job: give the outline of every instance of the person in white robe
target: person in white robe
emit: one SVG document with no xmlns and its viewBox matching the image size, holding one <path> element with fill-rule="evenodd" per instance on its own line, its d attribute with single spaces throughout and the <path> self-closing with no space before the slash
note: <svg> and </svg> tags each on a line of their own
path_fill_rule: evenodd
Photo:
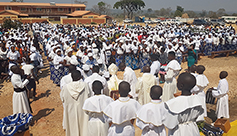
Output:
<svg viewBox="0 0 237 136">
<path fill-rule="evenodd" d="M 22 113 L 31 113 L 31 111 L 28 98 L 27 99 L 26 85 L 30 82 L 28 81 L 30 80 L 26 79 L 23 81 L 22 82 L 21 75 L 25 74 L 23 73 L 25 72 L 16 65 L 13 65 L 11 68 L 11 70 L 13 73 L 11 77 L 11 81 L 14 88 L 13 99 L 13 114 Z M 31 77 L 29 76 L 28 76 L 29 78 Z"/>
<path fill-rule="evenodd" d="M 118 90 L 118 86 L 121 81 L 121 80 L 118 79 L 116 73 L 117 75 L 118 67 L 114 64 L 113 63 L 108 67 L 109 73 L 111 76 L 109 80 L 108 82 L 107 80 L 109 90 L 109 94 L 111 94 L 111 90 L 112 91 Z"/>
<path fill-rule="evenodd" d="M 173 98 L 174 98 L 174 92 L 175 94 L 177 90 L 176 83 L 176 75 L 177 77 L 179 73 L 181 69 L 181 68 L 180 64 L 175 59 L 175 52 L 171 51 L 170 53 L 169 51 L 168 58 L 170 61 L 167 66 L 165 70 L 167 72 L 165 76 L 165 81 L 163 89 L 162 101 L 166 102 L 167 101 Z"/>
<path fill-rule="evenodd" d="M 63 103 L 64 103 L 65 115 L 64 114 L 65 120 L 66 136 L 87 136 L 88 134 L 88 122 L 89 116 L 85 114 L 85 113 L 82 109 L 83 105 L 85 100 L 91 96 L 92 94 L 90 91 L 89 87 L 86 83 L 81 81 L 81 75 L 80 71 L 74 70 L 71 74 L 73 80 L 74 81 L 70 83 L 65 85 L 60 93 L 60 96 Z"/>
<path fill-rule="evenodd" d="M 138 78 L 138 81 L 136 85 L 136 92 L 138 95 L 138 102 L 142 105 L 146 104 L 150 102 L 151 102 L 150 94 L 150 90 L 152 86 L 157 85 L 158 83 L 155 76 L 152 74 L 150 74 L 150 67 L 148 66 L 144 66 L 143 68 L 143 72 L 144 72 L 141 78 Z"/>
<path fill-rule="evenodd" d="M 128 82 L 131 86 L 131 92 L 128 94 L 131 96 L 135 99 L 137 99 L 138 95 L 136 92 L 136 88 L 137 78 L 135 73 L 130 67 L 126 67 L 125 63 L 123 62 L 121 62 L 119 66 L 119 69 L 122 71 L 124 71 L 123 80 L 124 81 Z"/>
<path fill-rule="evenodd" d="M 228 75 L 229 74 L 225 71 L 222 71 L 219 76 L 221 80 L 220 80 L 217 88 L 212 91 L 212 95 L 218 99 L 217 104 L 216 110 L 217 118 L 222 118 L 220 117 L 229 118 L 229 112 L 228 95 L 229 88 L 228 81 L 227 82 L 226 78 Z"/>
<path fill-rule="evenodd" d="M 140 136 L 166 136 L 166 132 L 163 122 L 165 118 L 164 103 L 160 98 L 160 97 L 162 94 L 162 88 L 159 86 L 156 85 L 152 87 L 150 92 L 150 96 L 152 99 L 150 103 L 144 105 L 138 110 L 137 115 L 136 125 L 142 130 L 142 135 Z"/>
<path fill-rule="evenodd" d="M 197 125 L 196 122 L 202 120 L 197 120 L 199 116 L 203 114 L 204 110 L 202 107 L 202 103 L 198 95 L 190 95 L 192 94 L 190 90 L 195 86 L 196 82 L 196 80 L 194 76 L 189 73 L 183 73 L 178 77 L 177 84 L 178 89 L 182 91 L 182 92 L 181 96 L 179 96 L 166 102 L 165 103 L 165 119 L 163 123 L 168 129 L 168 136 L 200 136 L 199 130 Z"/>
<path fill-rule="evenodd" d="M 104 94 L 108 96 L 109 96 L 109 91 L 107 82 L 105 78 L 99 75 L 99 68 L 100 70 L 99 66 L 93 66 L 93 71 L 92 69 L 93 74 L 85 79 L 84 82 L 88 84 L 90 88 L 91 92 L 92 90 L 92 83 L 96 80 L 98 80 L 102 82 L 104 89 L 101 91 L 103 91 L 102 94 Z"/>
<path fill-rule="evenodd" d="M 151 71 L 150 69 L 150 73 L 155 76 L 156 76 L 157 82 L 158 83 L 159 83 L 159 79 L 158 74 L 160 70 L 160 65 L 161 65 L 159 61 L 158 62 L 159 56 L 156 54 L 152 54 L 151 57 L 152 63 L 150 67 Z"/>
<path fill-rule="evenodd" d="M 89 98 L 84 102 L 83 109 L 89 117 L 88 128 L 88 136 L 106 136 L 108 133 L 109 123 L 105 121 L 104 117 L 103 116 L 103 111 L 112 101 L 113 103 L 113 99 L 108 96 L 101 94 L 101 90 L 103 89 L 103 84 L 99 81 L 97 80 L 93 82 L 92 87 L 94 94 L 95 95 Z"/>
<path fill-rule="evenodd" d="M 202 65 L 198 65 L 196 69 L 197 69 L 197 73 L 198 73 L 196 77 L 196 86 L 190 91 L 194 94 L 199 95 L 202 102 L 202 105 L 204 109 L 204 114 L 203 112 L 202 118 L 208 117 L 207 116 L 206 101 L 206 96 L 204 90 L 207 86 L 208 86 L 209 82 L 206 76 L 203 74 L 205 70 L 205 67 Z"/>
<path fill-rule="evenodd" d="M 131 91 L 129 82 L 123 81 L 119 84 L 119 92 L 120 96 L 119 99 L 111 103 L 103 110 L 104 116 L 107 122 L 112 123 L 108 131 L 108 136 L 135 136 L 135 130 L 133 124 L 134 119 L 136 119 L 136 113 L 141 107 L 141 105 L 135 100 L 128 97 L 129 92 Z"/>
<path fill-rule="evenodd" d="M 77 70 L 75 65 L 70 65 L 69 68 L 69 74 L 62 77 L 62 79 L 60 81 L 60 87 L 61 91 L 64 85 L 65 86 L 67 84 L 72 82 L 73 81 L 71 76 L 71 72 L 75 70 Z"/>
</svg>

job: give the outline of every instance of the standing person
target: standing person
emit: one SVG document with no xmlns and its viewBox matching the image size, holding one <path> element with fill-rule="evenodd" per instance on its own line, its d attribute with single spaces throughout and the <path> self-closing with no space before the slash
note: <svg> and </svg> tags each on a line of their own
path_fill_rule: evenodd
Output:
<svg viewBox="0 0 237 136">
<path fill-rule="evenodd" d="M 140 50 L 140 55 L 142 55 L 138 58 L 140 58 L 140 63 L 139 61 L 141 72 L 143 72 L 143 69 L 141 69 L 145 66 L 146 66 L 150 65 L 150 61 L 149 57 L 150 53 L 150 49 L 147 45 L 147 43 L 144 43 L 144 44 L 143 48 L 141 44 L 140 48 L 139 52 Z"/>
<path fill-rule="evenodd" d="M 134 119 L 136 119 L 136 112 L 140 109 L 141 105 L 135 100 L 128 97 L 130 91 L 131 91 L 129 83 L 125 81 L 122 81 L 119 85 L 119 92 L 120 96 L 119 99 L 111 103 L 103 110 L 104 116 L 107 121 L 108 122 L 112 123 L 112 124 L 108 131 L 108 136 L 135 136 L 135 130 L 133 126 Z"/>
<path fill-rule="evenodd" d="M 161 49 L 160 60 L 161 65 L 160 69 L 160 73 L 159 71 L 160 75 L 160 79 L 159 80 L 161 84 L 165 82 L 165 76 L 164 78 L 165 73 L 165 69 L 169 61 L 167 56 L 168 56 L 166 52 L 165 53 L 165 49 L 163 46 Z"/>
<path fill-rule="evenodd" d="M 136 88 L 137 78 L 135 73 L 130 67 L 126 67 L 125 63 L 123 62 L 121 62 L 119 66 L 119 69 L 122 71 L 124 71 L 123 80 L 124 81 L 128 82 L 130 84 L 131 88 L 131 92 L 129 93 L 131 97 L 132 96 L 135 100 L 136 98 L 137 100 L 138 94 L 136 94 Z"/>
<path fill-rule="evenodd" d="M 26 79 L 22 82 L 21 76 L 24 75 L 24 71 L 17 66 L 18 65 L 14 65 L 11 67 L 11 71 L 13 72 L 11 79 L 12 84 L 14 88 L 13 99 L 13 114 L 20 113 L 32 113 L 29 103 L 29 102 L 26 91 L 26 85 L 30 82 L 28 81 L 30 80 Z M 27 77 L 30 78 L 30 76 Z"/>
<path fill-rule="evenodd" d="M 188 65 L 188 70 L 190 73 L 190 67 L 195 64 L 196 58 L 197 58 L 196 55 L 197 52 L 196 51 L 194 48 L 194 47 L 193 43 L 192 45 L 189 46 L 191 47 L 189 47 L 187 52 L 184 52 L 188 54 L 188 59 L 187 57 Z"/>
<path fill-rule="evenodd" d="M 104 89 L 101 91 L 103 91 L 102 94 L 104 94 L 108 96 L 109 96 L 109 91 L 107 82 L 105 78 L 99 75 L 99 70 L 100 70 L 99 66 L 93 66 L 93 71 L 92 69 L 93 74 L 85 79 L 84 82 L 88 84 L 90 89 L 91 89 L 92 92 L 92 83 L 96 80 L 98 80 L 102 82 Z"/>
<path fill-rule="evenodd" d="M 147 104 L 142 106 L 136 114 L 137 114 L 136 126 L 137 125 L 142 131 L 142 135 L 140 136 L 166 136 L 166 131 L 164 126 L 163 123 L 165 115 L 165 110 L 164 112 L 165 107 L 164 106 L 164 102 L 162 102 L 161 98 L 163 90 L 162 89 L 160 86 L 155 85 L 151 87 L 150 92 L 151 102 Z"/>
<path fill-rule="evenodd" d="M 10 46 L 10 51 L 8 52 L 7 57 L 9 61 L 9 72 L 10 70 L 9 75 L 11 76 L 13 74 L 11 70 L 10 71 L 11 67 L 11 66 L 16 65 L 17 65 L 19 60 L 20 60 L 20 53 L 19 52 L 15 50 L 15 46 L 13 45 Z"/>
<path fill-rule="evenodd" d="M 98 80 L 97 80 L 92 83 L 92 89 L 95 95 L 85 100 L 83 107 L 83 109 L 88 116 L 89 116 L 88 129 L 88 136 L 107 136 L 108 132 L 109 125 L 108 122 L 106 122 L 103 116 L 103 111 L 112 101 L 113 103 L 113 99 L 108 96 L 101 94 L 101 90 L 103 90 L 103 83 Z M 91 129 L 92 128 L 94 129 Z"/>
<path fill-rule="evenodd" d="M 36 80 L 38 85 L 39 83 L 39 79 L 38 81 L 37 77 L 34 72 L 34 66 L 29 63 L 31 62 L 29 58 L 26 58 L 26 64 L 22 66 L 23 71 L 24 69 L 24 74 L 31 77 L 29 80 L 29 84 L 27 85 L 27 89 L 29 90 L 28 94 L 28 98 L 30 98 L 30 92 L 32 88 L 33 90 L 33 100 L 35 99 L 36 91 L 36 82 L 35 84 Z"/>
<path fill-rule="evenodd" d="M 81 75 L 80 71 L 74 70 L 71 74 L 73 80 L 74 81 L 70 83 L 65 85 L 60 93 L 60 96 L 62 101 L 64 105 L 65 112 L 65 120 L 66 136 L 87 136 L 88 132 L 88 120 L 89 118 L 82 109 L 84 101 L 91 96 L 91 93 L 88 85 L 80 80 L 81 79 Z"/>
<path fill-rule="evenodd" d="M 199 96 L 195 95 L 190 95 L 193 94 L 189 91 L 196 85 L 196 80 L 194 76 L 189 73 L 183 73 L 181 74 L 180 74 L 177 81 L 177 85 L 178 89 L 182 91 L 182 92 L 181 96 L 179 96 L 166 102 L 165 104 L 165 108 L 166 112 L 165 115 L 165 119 L 163 122 L 165 126 L 169 129 L 168 132 L 168 136 L 200 136 L 199 130 L 197 124 L 195 122 L 200 121 L 196 119 L 202 114 L 203 114 L 204 109 L 202 108 L 202 104 L 200 101 Z"/>
<path fill-rule="evenodd" d="M 55 85 L 60 85 L 60 81 L 61 79 L 64 75 L 64 68 L 63 66 L 64 62 L 64 58 L 62 54 L 60 53 L 62 52 L 61 49 L 57 49 L 56 51 L 56 55 L 53 60 L 53 62 L 55 70 L 53 74 L 53 83 L 57 84 Z"/>
<path fill-rule="evenodd" d="M 164 90 L 164 92 L 162 96 L 162 101 L 166 102 L 167 101 L 175 97 L 174 96 L 173 94 L 176 93 L 177 89 L 176 85 L 176 81 L 175 77 L 178 76 L 179 73 L 181 69 L 181 67 L 177 60 L 175 60 L 175 52 L 172 51 L 168 53 L 168 58 L 170 61 L 167 66 L 165 70 L 167 72 L 165 76 L 165 83 L 163 88 Z"/>
<path fill-rule="evenodd" d="M 159 79 L 158 74 L 160 70 L 160 64 L 159 60 L 158 62 L 159 58 L 158 54 L 152 54 L 151 57 L 152 65 L 151 63 L 150 69 L 150 73 L 155 76 L 158 84 L 159 84 Z"/>
<path fill-rule="evenodd" d="M 181 65 L 183 59 L 182 55 L 184 52 L 184 48 L 182 44 L 184 44 L 180 41 L 179 43 L 174 46 L 174 47 L 176 54 L 176 59 L 179 63 Z"/>
<path fill-rule="evenodd" d="M 149 66 L 145 66 L 144 65 L 143 70 L 144 73 L 142 77 L 138 79 L 138 81 L 136 85 L 136 92 L 138 95 L 138 102 L 142 105 L 146 104 L 150 102 L 151 102 L 150 92 L 150 88 L 153 86 L 158 84 L 157 80 L 153 74 L 150 74 L 150 68 Z"/>
<path fill-rule="evenodd" d="M 228 95 L 229 88 L 228 81 L 227 82 L 226 78 L 228 75 L 229 74 L 225 71 L 220 72 L 220 76 L 219 74 L 220 80 L 218 86 L 216 90 L 215 89 L 212 91 L 212 95 L 217 98 L 218 98 L 218 100 L 216 110 L 217 118 L 223 118 L 221 117 L 228 118 L 229 118 L 229 112 Z"/>
<path fill-rule="evenodd" d="M 211 38 L 211 34 L 207 35 L 209 36 L 204 40 L 204 55 L 207 56 L 211 56 L 211 54 L 213 46 L 213 39 Z"/>
</svg>

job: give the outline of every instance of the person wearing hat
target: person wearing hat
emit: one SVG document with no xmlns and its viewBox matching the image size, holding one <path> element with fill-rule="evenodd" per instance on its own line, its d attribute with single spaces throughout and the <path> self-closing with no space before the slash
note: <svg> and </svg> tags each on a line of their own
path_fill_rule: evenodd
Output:
<svg viewBox="0 0 237 136">
<path fill-rule="evenodd" d="M 89 66 L 89 65 L 86 64 L 82 66 L 83 71 L 82 74 L 83 78 L 85 79 L 93 74 L 92 73 L 92 72 Z"/>
<path fill-rule="evenodd" d="M 104 74 L 107 70 L 107 66 L 103 63 L 101 59 L 100 59 L 96 62 L 98 62 L 98 67 L 99 65 L 100 69 L 99 75 L 102 75 L 100 76 L 104 75 Z"/>
<path fill-rule="evenodd" d="M 64 67 L 65 65 L 64 70 L 65 73 L 63 74 L 67 75 L 69 71 L 69 68 L 68 68 L 70 64 L 70 61 L 73 59 L 77 60 L 75 59 L 77 59 L 75 55 L 72 55 L 73 51 L 73 49 L 69 48 L 70 49 L 66 50 L 65 54 L 67 55 L 64 57 Z"/>
<path fill-rule="evenodd" d="M 141 54 L 140 60 L 140 64 L 139 62 L 140 66 L 141 72 L 143 72 L 143 67 L 146 66 L 150 65 L 149 54 L 150 56 L 150 51 L 151 51 L 149 47 L 148 48 L 146 41 L 143 46 L 142 44 L 140 47 L 140 56 Z"/>
<path fill-rule="evenodd" d="M 177 45 L 175 42 L 174 50 L 175 48 L 176 58 L 176 59 L 179 63 L 181 65 L 183 59 L 182 55 L 184 52 L 184 48 L 182 42 L 180 41 Z"/>
<path fill-rule="evenodd" d="M 212 48 L 213 44 L 213 40 L 211 34 L 207 35 L 209 36 L 204 40 L 204 55 L 207 56 L 211 56 Z"/>
<path fill-rule="evenodd" d="M 97 64 L 98 64 L 96 60 L 96 59 L 93 58 L 93 54 L 92 53 L 88 53 L 88 55 L 89 59 L 84 63 L 90 66 L 90 68 L 91 68 Z"/>
<path fill-rule="evenodd" d="M 10 50 L 7 54 L 7 57 L 9 61 L 9 70 L 10 70 L 9 75 L 11 76 L 13 74 L 11 70 L 10 69 L 13 65 L 18 65 L 18 61 L 20 60 L 20 53 L 19 52 L 15 50 L 15 46 L 13 45 L 10 46 Z"/>
<path fill-rule="evenodd" d="M 62 53 L 61 49 L 57 49 L 56 51 L 56 55 L 53 60 L 53 62 L 55 70 L 53 73 L 54 74 L 53 79 L 53 83 L 57 84 L 55 85 L 60 85 L 60 81 L 61 79 L 64 75 L 64 65 L 63 67 L 64 61 L 64 56 L 60 53 Z"/>
</svg>

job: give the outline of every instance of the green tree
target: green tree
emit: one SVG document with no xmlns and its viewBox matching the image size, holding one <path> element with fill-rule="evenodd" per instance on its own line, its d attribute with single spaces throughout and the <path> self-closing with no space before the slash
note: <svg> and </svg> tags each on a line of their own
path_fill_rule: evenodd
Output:
<svg viewBox="0 0 237 136">
<path fill-rule="evenodd" d="M 98 2 L 98 4 L 93 6 L 91 10 L 93 12 L 95 12 L 99 14 L 99 15 L 106 14 L 104 15 L 109 15 L 110 13 L 111 5 L 101 1 L 102 2 Z"/>
<path fill-rule="evenodd" d="M 180 6 L 177 6 L 176 10 L 174 16 L 175 14 L 175 17 L 179 16 L 180 18 L 182 15 L 184 10 L 185 9 Z"/>
<path fill-rule="evenodd" d="M 74 3 L 78 4 L 82 4 L 87 5 L 89 3 L 87 1 L 83 1 L 75 0 Z"/>
<path fill-rule="evenodd" d="M 207 15 L 207 11 L 206 10 L 202 10 L 202 11 L 203 12 L 199 13 L 200 17 L 206 17 Z"/>
<path fill-rule="evenodd" d="M 190 18 L 196 18 L 197 16 L 197 14 L 193 11 L 189 10 L 184 12 L 187 13 Z"/>
<path fill-rule="evenodd" d="M 218 9 L 216 13 L 218 17 L 220 17 L 226 14 L 226 12 L 224 8 L 219 8 L 221 9 Z"/>
<path fill-rule="evenodd" d="M 148 8 L 147 12 L 151 13 L 153 10 L 150 8 Z"/>
<path fill-rule="evenodd" d="M 132 19 L 133 15 L 133 12 L 138 11 L 145 7 L 145 2 L 144 4 L 143 0 L 121 0 L 117 2 L 116 2 L 113 7 L 113 8 L 117 9 L 121 8 L 120 9 L 124 10 L 124 15 L 126 10 L 127 13 L 127 17 L 131 19 Z"/>
<path fill-rule="evenodd" d="M 213 18 L 218 18 L 218 17 L 216 13 L 217 12 L 212 11 L 209 11 L 208 13 L 208 17 Z"/>
<path fill-rule="evenodd" d="M 23 2 L 23 0 L 11 0 L 11 2 Z"/>
</svg>

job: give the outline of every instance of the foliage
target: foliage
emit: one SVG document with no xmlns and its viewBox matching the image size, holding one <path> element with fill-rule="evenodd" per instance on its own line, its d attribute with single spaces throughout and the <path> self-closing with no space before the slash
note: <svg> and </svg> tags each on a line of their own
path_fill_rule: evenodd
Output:
<svg viewBox="0 0 237 136">
<path fill-rule="evenodd" d="M 92 24 L 96 24 L 98 23 L 92 22 L 90 23 Z"/>
<path fill-rule="evenodd" d="M 207 15 L 207 11 L 205 10 L 201 10 L 203 11 L 199 14 L 200 16 L 201 17 L 206 17 Z"/>
<path fill-rule="evenodd" d="M 219 8 L 221 9 L 218 9 L 216 13 L 218 17 L 220 17 L 226 14 L 225 9 L 223 8 Z"/>
<path fill-rule="evenodd" d="M 96 5 L 93 6 L 91 10 L 93 12 L 95 12 L 99 14 L 100 15 L 105 14 L 106 15 L 110 15 L 110 13 L 111 5 L 101 1 L 102 2 L 100 2 Z"/>
<path fill-rule="evenodd" d="M 163 16 L 167 17 L 170 16 L 172 10 L 170 6 L 169 8 L 165 8 L 167 9 L 163 8 L 159 9 L 161 10 L 156 10 L 154 11 L 157 16 Z"/>
<path fill-rule="evenodd" d="M 20 27 L 21 27 L 22 22 L 16 20 L 6 19 L 6 17 L 3 21 L 3 28 L 11 29 L 12 28 L 16 29 Z"/>
<path fill-rule="evenodd" d="M 177 6 L 177 8 L 174 15 L 175 17 L 179 16 L 177 17 L 181 17 L 183 13 L 184 10 L 185 9 L 180 6 Z"/>
<path fill-rule="evenodd" d="M 209 11 L 208 13 L 208 17 L 213 18 L 218 18 L 218 17 L 216 13 L 217 12 L 212 11 Z"/>
<path fill-rule="evenodd" d="M 196 18 L 198 15 L 193 11 L 189 10 L 184 12 L 187 13 L 190 18 Z"/>
<path fill-rule="evenodd" d="M 145 7 L 145 2 L 144 4 L 143 0 L 121 0 L 117 2 L 116 2 L 113 7 L 113 8 L 118 9 L 120 8 L 121 9 L 127 12 L 127 17 L 131 19 L 133 16 L 133 12 L 134 12 L 138 11 Z"/>
<path fill-rule="evenodd" d="M 150 14 L 153 10 L 150 8 L 148 8 L 148 10 L 147 10 Z"/>
<path fill-rule="evenodd" d="M 86 1 L 81 1 L 75 0 L 74 3 L 78 4 L 82 4 L 87 5 L 89 3 Z"/>
<path fill-rule="evenodd" d="M 11 0 L 11 2 L 23 2 L 23 0 Z"/>
</svg>

